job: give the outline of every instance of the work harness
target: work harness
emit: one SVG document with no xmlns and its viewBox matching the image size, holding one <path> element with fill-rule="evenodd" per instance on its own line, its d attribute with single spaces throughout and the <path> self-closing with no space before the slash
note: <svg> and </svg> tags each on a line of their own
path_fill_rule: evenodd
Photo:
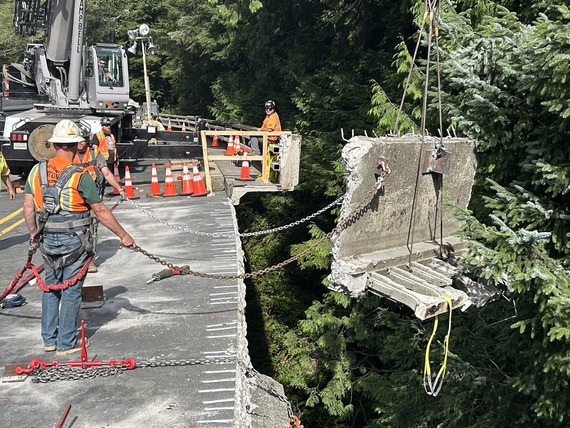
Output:
<svg viewBox="0 0 570 428">
<path fill-rule="evenodd" d="M 94 221 L 94 216 L 90 210 L 85 212 L 77 213 L 62 210 L 60 199 L 61 192 L 75 174 L 84 170 L 78 165 L 70 165 L 64 169 L 53 186 L 49 186 L 47 176 L 47 160 L 39 163 L 39 174 L 42 193 L 43 208 L 37 212 L 36 217 L 38 229 L 32 240 L 38 244 L 45 261 L 56 271 L 77 261 L 84 252 L 92 253 L 94 249 L 91 238 L 93 233 Z M 81 247 L 69 254 L 54 256 L 46 253 L 43 244 L 43 237 L 45 233 L 56 233 L 76 235 L 81 239 Z"/>
</svg>

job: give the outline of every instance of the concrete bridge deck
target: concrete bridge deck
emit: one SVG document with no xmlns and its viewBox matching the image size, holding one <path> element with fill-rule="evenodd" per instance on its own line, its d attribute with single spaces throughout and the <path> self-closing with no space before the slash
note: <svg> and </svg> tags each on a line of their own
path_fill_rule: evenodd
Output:
<svg viewBox="0 0 570 428">
<path fill-rule="evenodd" d="M 0 386 L 0 409 L 5 426 L 32 427 L 55 426 L 69 403 L 72 408 L 63 427 L 209 427 L 265 427 L 286 426 L 288 407 L 275 396 L 264 391 L 282 391 L 281 386 L 251 370 L 247 346 L 245 314 L 245 287 L 242 279 L 211 279 L 194 276 L 177 276 L 147 284 L 153 274 L 165 268 L 138 252 L 118 248 L 119 240 L 101 225 L 96 264 L 100 272 L 86 276 L 85 291 L 103 289 L 105 301 L 85 303 L 79 318 L 85 321 L 90 346 L 87 350 L 89 360 L 120 360 L 132 357 L 136 362 L 148 366 L 104 377 L 33 384 L 33 376 L 17 381 L 16 377 L 3 377 Z M 225 275 L 238 275 L 244 272 L 244 261 L 239 236 L 213 237 L 184 232 L 162 224 L 125 201 L 114 210 L 116 216 L 143 249 L 164 260 L 179 266 L 188 265 L 193 271 Z M 37 286 L 29 285 L 20 292 L 27 298 L 27 305 L 16 308 L 0 310 L 0 370 L 7 364 L 22 363 L 26 365 L 35 357 L 47 362 L 80 361 L 80 353 L 64 357 L 44 352 L 40 334 L 41 292 Z M 172 225 L 204 232 L 237 233 L 234 207 L 225 195 L 219 194 L 205 198 L 178 197 L 149 199 L 144 197 L 133 202 L 152 215 Z M 0 236 L 0 274 L 3 290 L 23 265 L 26 259 L 28 234 L 24 223 Z M 0 219 L 22 207 L 22 194 L 14 201 L 8 201 L 5 191 L 1 197 Z M 42 264 L 41 256 L 36 254 L 34 264 Z"/>
</svg>

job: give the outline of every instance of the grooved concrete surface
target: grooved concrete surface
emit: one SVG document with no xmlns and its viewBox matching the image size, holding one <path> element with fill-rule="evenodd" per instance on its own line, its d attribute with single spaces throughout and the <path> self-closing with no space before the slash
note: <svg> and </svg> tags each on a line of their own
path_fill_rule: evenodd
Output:
<svg viewBox="0 0 570 428">
<path fill-rule="evenodd" d="M 72 405 L 64 426 L 76 428 L 107 427 L 135 428 L 146 427 L 268 427 L 287 426 L 287 415 L 284 403 L 267 396 L 254 403 L 251 396 L 259 393 L 259 389 L 282 391 L 281 386 L 247 369 L 250 365 L 247 347 L 245 316 L 245 285 L 240 279 L 208 279 L 195 276 L 177 276 L 147 285 L 151 275 L 165 268 L 140 253 L 118 248 L 119 239 L 101 225 L 96 263 L 100 272 L 87 275 L 85 287 L 103 286 L 105 299 L 102 307 L 95 304 L 86 305 L 79 315 L 85 322 L 90 344 L 88 359 L 106 361 L 133 358 L 138 362 L 174 362 L 174 366 L 135 369 L 106 377 L 33 384 L 31 377 L 22 382 L 0 382 L 0 409 L 3 425 L 17 427 L 38 427 L 55 426 L 62 416 L 68 403 Z M 224 194 L 206 198 L 177 197 L 133 200 L 138 208 L 127 202 L 117 205 L 114 214 L 143 249 L 175 265 L 189 265 L 193 271 L 229 275 L 244 273 L 240 238 L 206 236 L 181 230 L 185 228 L 201 232 L 236 233 L 235 209 Z M 32 358 L 63 362 L 80 360 L 80 353 L 65 357 L 44 352 L 40 334 L 41 290 L 30 284 L 21 291 L 28 303 L 23 307 L 0 310 L 0 371 L 5 364 L 20 363 L 28 364 Z M 27 252 L 27 229 L 23 223 L 0 237 L 0 289 L 4 289 L 23 265 Z M 0 219 L 22 206 L 22 194 L 14 201 L 8 201 L 5 191 L 0 196 Z M 214 360 L 231 357 L 232 362 L 180 365 L 197 361 Z M 41 257 L 37 253 L 33 263 L 41 265 Z M 106 203 L 112 208 L 114 200 Z"/>
</svg>

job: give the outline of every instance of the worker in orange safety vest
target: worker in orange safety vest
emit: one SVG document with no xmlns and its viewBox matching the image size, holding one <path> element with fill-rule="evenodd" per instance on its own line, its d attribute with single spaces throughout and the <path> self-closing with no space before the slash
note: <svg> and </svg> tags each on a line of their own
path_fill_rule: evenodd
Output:
<svg viewBox="0 0 570 428">
<path fill-rule="evenodd" d="M 115 137 L 114 136 L 111 131 L 111 120 L 107 117 L 103 117 L 100 122 L 101 126 L 101 130 L 95 133 L 91 142 L 103 156 L 110 171 L 114 171 L 114 164 L 118 162 L 118 157 Z M 103 179 L 100 189 L 103 195 L 108 180 Z"/>
</svg>

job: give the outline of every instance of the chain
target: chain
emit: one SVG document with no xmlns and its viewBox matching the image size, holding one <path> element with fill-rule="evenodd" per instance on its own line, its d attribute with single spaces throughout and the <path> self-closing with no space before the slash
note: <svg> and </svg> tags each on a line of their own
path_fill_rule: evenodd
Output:
<svg viewBox="0 0 570 428">
<path fill-rule="evenodd" d="M 171 228 L 181 231 L 201 236 L 222 237 L 226 237 L 230 238 L 238 236 L 239 237 L 246 237 L 259 236 L 282 231 L 302 224 L 310 220 L 327 211 L 336 205 L 341 203 L 345 196 L 343 195 L 325 207 L 311 214 L 300 220 L 298 220 L 289 224 L 262 231 L 240 233 L 230 232 L 203 232 L 180 226 L 173 225 L 162 219 L 154 215 L 142 207 L 133 202 L 131 199 L 125 198 L 130 204 L 141 212 L 154 220 Z"/>
<path fill-rule="evenodd" d="M 34 383 L 46 383 L 56 381 L 91 379 L 99 377 L 107 377 L 121 373 L 127 370 L 127 365 L 122 366 L 102 367 L 89 367 L 85 368 L 77 367 L 51 367 L 43 369 L 39 367 L 34 370 L 30 375 L 36 377 L 31 381 Z"/>
<path fill-rule="evenodd" d="M 226 356 L 213 358 L 189 359 L 183 360 L 157 360 L 143 361 L 136 364 L 136 368 L 145 368 L 170 367 L 196 365 L 218 364 L 222 364 L 231 363 L 236 361 L 235 355 L 230 355 Z"/>
<path fill-rule="evenodd" d="M 286 405 L 289 419 L 293 416 L 293 411 L 291 406 L 286 396 L 277 391 L 273 385 L 262 378 L 260 373 L 256 369 L 251 366 L 245 366 L 242 362 L 241 364 L 247 377 L 251 378 L 255 377 L 257 383 L 260 388 L 269 394 L 275 397 Z"/>
<path fill-rule="evenodd" d="M 191 275 L 203 278 L 216 279 L 242 279 L 255 278 L 281 268 L 303 257 L 307 254 L 311 252 L 324 241 L 332 236 L 332 235 L 362 214 L 370 204 L 371 198 L 377 191 L 383 189 L 385 177 L 389 172 L 388 168 L 382 172 L 378 178 L 372 189 L 367 192 L 361 203 L 350 212 L 343 220 L 339 222 L 335 228 L 325 235 L 320 238 L 314 243 L 301 252 L 277 264 L 258 271 L 241 274 L 226 275 L 218 274 L 209 274 L 193 271 L 187 266 L 180 267 L 161 259 L 136 245 L 128 248 L 141 253 L 158 263 L 168 267 L 179 271 L 181 275 Z"/>
<path fill-rule="evenodd" d="M 38 366 L 30 375 L 36 377 L 31 381 L 34 383 L 46 383 L 56 381 L 91 379 L 98 377 L 106 377 L 116 375 L 124 372 L 128 370 L 128 365 L 116 365 L 108 367 L 89 367 L 85 368 L 77 367 L 69 367 L 65 366 L 51 367 L 43 369 Z M 215 364 L 220 364 L 231 363 L 237 361 L 235 355 L 222 356 L 224 357 L 195 359 L 175 360 L 156 360 L 142 361 L 136 364 L 135 368 L 179 367 L 185 366 Z"/>
</svg>

